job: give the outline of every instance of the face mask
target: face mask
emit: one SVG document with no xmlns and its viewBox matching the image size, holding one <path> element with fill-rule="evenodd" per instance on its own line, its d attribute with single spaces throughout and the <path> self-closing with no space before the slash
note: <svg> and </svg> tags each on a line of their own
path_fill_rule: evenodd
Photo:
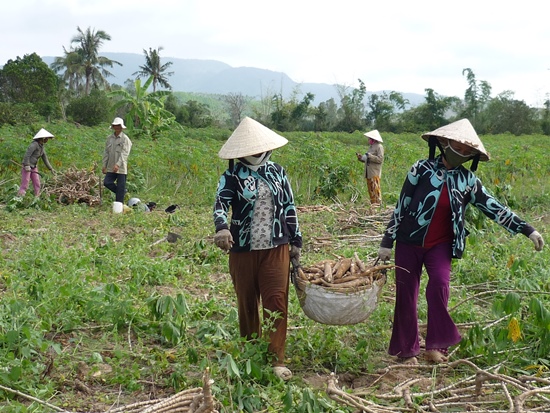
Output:
<svg viewBox="0 0 550 413">
<path fill-rule="evenodd" d="M 243 158 L 242 157 L 243 163 L 244 163 L 251 169 L 255 171 L 256 171 L 268 161 L 272 151 L 262 153 L 259 157 L 253 156 L 247 156 Z"/>
<path fill-rule="evenodd" d="M 453 168 L 457 167 L 461 165 L 471 159 L 473 157 L 470 155 L 463 155 L 456 151 L 448 144 L 444 149 L 444 155 L 445 159 L 449 165 Z"/>
</svg>

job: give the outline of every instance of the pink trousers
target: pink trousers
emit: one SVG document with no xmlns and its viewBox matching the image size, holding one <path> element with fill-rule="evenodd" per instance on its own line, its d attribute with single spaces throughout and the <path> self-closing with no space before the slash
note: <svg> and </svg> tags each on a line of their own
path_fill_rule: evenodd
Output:
<svg viewBox="0 0 550 413">
<path fill-rule="evenodd" d="M 22 173 L 21 184 L 18 193 L 19 196 L 23 196 L 25 195 L 29 185 L 29 181 L 32 181 L 35 196 L 40 196 L 41 185 L 40 176 L 38 173 L 38 167 L 36 167 L 30 171 L 26 171 L 23 166 Z"/>
</svg>

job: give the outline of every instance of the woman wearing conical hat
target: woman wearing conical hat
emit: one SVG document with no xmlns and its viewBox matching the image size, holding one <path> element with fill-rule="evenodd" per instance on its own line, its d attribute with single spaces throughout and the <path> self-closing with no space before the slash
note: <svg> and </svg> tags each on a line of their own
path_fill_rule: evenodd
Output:
<svg viewBox="0 0 550 413">
<path fill-rule="evenodd" d="M 239 125 L 222 147 L 218 154 L 220 158 L 230 160 L 229 167 L 220 178 L 215 200 L 213 217 L 216 231 L 214 242 L 221 249 L 229 252 L 229 270 L 237 297 L 240 335 L 249 339 L 261 336 L 260 302 L 263 308 L 263 318 L 270 318 L 274 329 L 269 332 L 269 350 L 274 356 L 273 365 L 274 373 L 283 380 L 288 380 L 293 374 L 284 364 L 287 326 L 290 260 L 298 266 L 302 242 L 292 190 L 284 168 L 269 160 L 272 151 L 287 144 L 288 140 L 247 116 Z"/>
<path fill-rule="evenodd" d="M 463 119 L 422 135 L 429 144 L 430 152 L 428 159 L 417 161 L 408 173 L 395 209 L 391 217 L 380 245 L 379 258 L 384 261 L 390 259 L 394 242 L 395 248 L 396 297 L 393 327 L 388 353 L 407 363 L 416 363 L 420 350 L 417 314 L 417 306 L 422 266 L 426 269 L 429 278 L 425 293 L 428 309 L 425 359 L 430 362 L 447 362 L 447 348 L 460 343 L 461 337 L 447 309 L 452 259 L 462 257 L 466 244 L 465 212 L 468 205 L 473 205 L 512 234 L 523 234 L 533 242 L 537 251 L 543 250 L 544 242 L 542 236 L 530 225 L 488 193 L 474 173 L 479 161 L 489 161 L 489 155 L 468 119 Z M 462 166 L 472 160 L 470 169 Z M 439 156 L 435 156 L 436 147 L 442 152 Z"/>
<path fill-rule="evenodd" d="M 40 196 L 41 185 L 40 176 L 38 169 L 38 160 L 42 159 L 46 167 L 53 173 L 54 170 L 50 163 L 45 151 L 44 145 L 50 139 L 54 138 L 54 135 L 42 128 L 34 137 L 25 154 L 22 163 L 22 177 L 20 186 L 18 192 L 18 196 L 24 196 L 28 188 L 30 182 L 32 182 L 35 196 Z"/>
<path fill-rule="evenodd" d="M 363 134 L 368 138 L 369 148 L 365 154 L 356 153 L 358 161 L 365 162 L 365 170 L 364 174 L 367 184 L 368 191 L 371 203 L 374 206 L 380 206 L 382 201 L 380 181 L 383 161 L 384 161 L 384 149 L 382 144 L 383 140 L 378 130 L 373 130 Z"/>
</svg>

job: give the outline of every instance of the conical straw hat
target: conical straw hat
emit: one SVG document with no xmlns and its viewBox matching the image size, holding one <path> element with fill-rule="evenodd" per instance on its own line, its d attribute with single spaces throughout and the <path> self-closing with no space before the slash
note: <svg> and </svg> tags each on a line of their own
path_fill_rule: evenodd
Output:
<svg viewBox="0 0 550 413">
<path fill-rule="evenodd" d="M 489 161 L 489 155 L 480 139 L 479 138 L 475 130 L 468 119 L 462 119 L 441 127 L 431 132 L 421 135 L 427 142 L 430 136 L 445 138 L 447 139 L 456 141 L 466 145 L 480 152 L 480 161 Z"/>
<path fill-rule="evenodd" d="M 256 121 L 249 117 L 245 117 L 227 140 L 218 153 L 218 156 L 223 159 L 236 159 L 265 152 L 284 146 L 288 140 Z"/>
<path fill-rule="evenodd" d="M 41 128 L 36 134 L 33 138 L 33 140 L 45 138 L 54 138 L 54 135 L 49 132 L 43 128 Z"/>
<path fill-rule="evenodd" d="M 373 130 L 363 134 L 366 136 L 379 142 L 383 142 L 382 138 L 378 130 Z"/>
</svg>

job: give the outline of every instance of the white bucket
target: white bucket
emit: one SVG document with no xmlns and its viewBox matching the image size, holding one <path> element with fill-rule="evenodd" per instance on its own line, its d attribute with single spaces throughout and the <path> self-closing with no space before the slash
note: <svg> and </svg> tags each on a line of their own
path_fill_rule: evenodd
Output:
<svg viewBox="0 0 550 413">
<path fill-rule="evenodd" d="M 113 202 L 113 213 L 122 213 L 123 211 L 123 204 L 120 202 Z"/>
</svg>

